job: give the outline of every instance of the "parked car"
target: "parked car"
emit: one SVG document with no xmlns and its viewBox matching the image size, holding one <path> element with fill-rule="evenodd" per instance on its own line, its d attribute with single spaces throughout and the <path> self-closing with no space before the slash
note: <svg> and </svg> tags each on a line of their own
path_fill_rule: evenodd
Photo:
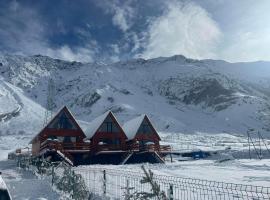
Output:
<svg viewBox="0 0 270 200">
<path fill-rule="evenodd" d="M 0 200 L 12 200 L 12 199 L 9 192 L 7 187 L 1 175 L 1 171 L 0 173 Z"/>
</svg>

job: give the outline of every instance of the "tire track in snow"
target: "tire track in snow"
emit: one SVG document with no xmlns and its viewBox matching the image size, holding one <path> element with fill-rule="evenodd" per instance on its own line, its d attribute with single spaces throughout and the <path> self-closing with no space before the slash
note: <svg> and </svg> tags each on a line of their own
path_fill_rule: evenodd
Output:
<svg viewBox="0 0 270 200">
<path fill-rule="evenodd" d="M 0 121 L 5 121 L 5 122 L 13 118 L 18 116 L 19 115 L 21 110 L 23 109 L 24 105 L 22 102 L 21 98 L 19 96 L 7 83 L 2 80 L 1 81 L 1 82 L 3 86 L 10 94 L 14 98 L 18 105 L 17 108 L 16 108 L 10 112 L 0 114 Z"/>
</svg>

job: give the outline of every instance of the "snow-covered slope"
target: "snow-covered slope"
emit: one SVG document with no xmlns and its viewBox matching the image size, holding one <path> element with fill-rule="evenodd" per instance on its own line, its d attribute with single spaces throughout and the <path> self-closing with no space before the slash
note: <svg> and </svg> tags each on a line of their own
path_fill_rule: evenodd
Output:
<svg viewBox="0 0 270 200">
<path fill-rule="evenodd" d="M 0 57 L 0 135 L 26 135 L 30 137 L 38 131 L 42 126 L 45 110 L 48 80 L 52 78 L 55 84 L 55 93 L 54 97 L 55 111 L 66 104 L 79 120 L 89 121 L 98 116 L 109 109 L 113 111 L 122 123 L 142 113 L 147 113 L 159 130 L 167 132 L 173 132 L 192 133 L 196 132 L 219 133 L 224 132 L 236 134 L 244 134 L 248 128 L 254 128 L 262 131 L 265 135 L 269 135 L 270 93 L 270 62 L 240 63 L 235 64 L 213 60 L 191 60 L 179 55 L 167 58 L 159 58 L 148 60 L 138 59 L 110 64 L 84 64 L 76 62 L 69 62 L 58 60 L 43 56 L 35 56 L 27 57 L 6 55 Z"/>
</svg>

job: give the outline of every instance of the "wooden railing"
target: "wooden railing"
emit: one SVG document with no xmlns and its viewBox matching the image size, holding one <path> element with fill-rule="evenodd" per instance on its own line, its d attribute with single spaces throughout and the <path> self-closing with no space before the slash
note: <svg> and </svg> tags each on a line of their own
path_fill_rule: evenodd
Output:
<svg viewBox="0 0 270 200">
<path fill-rule="evenodd" d="M 93 149 L 96 151 L 113 151 L 122 150 L 126 150 L 126 148 L 122 145 L 105 144 L 104 144 L 100 145 L 98 145 Z"/>
<path fill-rule="evenodd" d="M 151 144 L 141 145 L 141 146 L 137 143 L 133 143 L 135 144 L 132 144 L 128 146 L 127 150 L 134 151 L 146 151 L 151 152 L 155 151 L 162 152 L 167 152 L 171 151 L 171 147 L 168 145 L 161 145 Z"/>
<path fill-rule="evenodd" d="M 134 143 L 126 146 L 124 145 L 103 144 L 93 146 L 88 143 L 81 142 L 69 143 L 62 143 L 55 141 L 47 141 L 43 142 L 40 148 L 41 152 L 43 150 L 59 150 L 63 152 L 68 151 L 77 150 L 97 152 L 102 151 L 115 151 L 119 150 L 126 151 L 134 151 L 132 152 L 145 151 L 151 152 L 155 151 L 162 152 L 167 152 L 171 151 L 171 146 L 167 145 L 147 144 L 142 146 L 137 143 Z"/>
<path fill-rule="evenodd" d="M 42 143 L 40 148 L 41 152 L 43 150 L 49 149 L 47 150 L 58 150 L 62 151 L 71 150 L 90 150 L 90 144 L 86 143 L 82 143 L 77 142 L 71 143 L 62 143 L 55 141 L 46 141 Z"/>
</svg>

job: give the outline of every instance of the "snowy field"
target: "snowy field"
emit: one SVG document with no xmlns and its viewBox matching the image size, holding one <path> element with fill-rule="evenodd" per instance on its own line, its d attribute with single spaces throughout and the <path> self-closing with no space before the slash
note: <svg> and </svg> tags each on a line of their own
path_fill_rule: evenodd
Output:
<svg viewBox="0 0 270 200">
<path fill-rule="evenodd" d="M 224 133 L 216 134 L 202 133 L 192 134 L 174 133 L 170 133 L 160 132 L 162 140 L 162 144 L 167 144 L 172 146 L 173 150 L 177 150 L 184 151 L 194 150 L 198 149 L 208 151 L 215 151 L 224 150 L 230 148 L 231 150 L 240 151 L 248 150 L 249 146 L 248 139 L 246 135 L 235 135 Z M 254 133 L 251 134 L 252 140 L 256 148 L 266 149 L 266 145 L 270 149 L 270 139 L 259 140 L 258 135 Z M 252 143 L 250 143 L 251 148 L 253 148 Z"/>
<path fill-rule="evenodd" d="M 175 176 L 179 176 L 185 178 L 191 178 L 230 183 L 252 185 L 270 187 L 270 159 L 258 160 L 249 160 L 244 159 L 240 160 L 233 160 L 220 163 L 213 160 L 200 160 L 186 161 L 162 164 L 146 164 L 146 168 L 153 170 L 154 174 L 162 175 Z M 118 166 L 110 165 L 93 165 L 91 166 L 84 166 L 76 167 L 76 170 L 95 169 L 101 168 L 121 170 L 125 170 L 139 172 L 137 173 L 142 174 L 141 165 L 122 165 Z"/>
<path fill-rule="evenodd" d="M 43 179 L 39 179 L 29 171 L 21 170 L 17 168 L 16 167 L 16 163 L 13 161 L 0 161 L 0 171 L 2 172 L 2 176 L 8 188 L 13 199 L 14 200 L 52 200 L 61 199 L 58 193 L 55 192 L 48 181 Z"/>
</svg>

